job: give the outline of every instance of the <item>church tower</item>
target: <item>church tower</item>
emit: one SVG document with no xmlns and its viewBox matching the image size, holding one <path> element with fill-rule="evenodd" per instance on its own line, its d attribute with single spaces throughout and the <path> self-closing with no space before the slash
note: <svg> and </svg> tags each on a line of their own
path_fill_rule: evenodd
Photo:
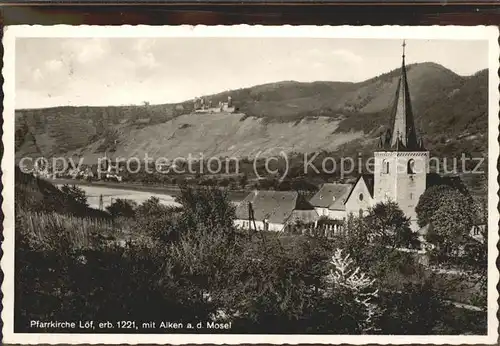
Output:
<svg viewBox="0 0 500 346">
<path fill-rule="evenodd" d="M 399 206 L 410 219 L 413 229 L 417 229 L 415 208 L 426 187 L 426 180 L 428 168 L 429 153 L 423 146 L 422 140 L 418 138 L 414 122 L 405 64 L 405 42 L 403 42 L 403 49 L 401 73 L 395 96 L 395 101 L 391 111 L 391 127 L 381 136 L 378 149 L 374 154 L 374 203 L 391 200 L 397 202 Z"/>
</svg>

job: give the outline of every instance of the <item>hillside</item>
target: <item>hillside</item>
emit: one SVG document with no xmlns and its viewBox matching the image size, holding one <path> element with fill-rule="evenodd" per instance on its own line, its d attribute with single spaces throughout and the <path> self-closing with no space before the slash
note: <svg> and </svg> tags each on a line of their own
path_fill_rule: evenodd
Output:
<svg viewBox="0 0 500 346">
<path fill-rule="evenodd" d="M 206 97 L 215 104 L 231 95 L 239 111 L 235 113 L 201 114 L 192 113 L 192 103 L 113 107 L 64 107 L 16 111 L 16 139 L 17 157 L 41 153 L 45 156 L 78 154 L 88 157 L 106 151 L 122 156 L 140 155 L 173 157 L 191 155 L 254 156 L 260 151 L 265 155 L 281 150 L 288 152 L 342 151 L 343 153 L 374 148 L 374 140 L 389 122 L 388 109 L 393 102 L 400 71 L 397 69 L 360 83 L 324 82 L 303 83 L 287 81 L 228 91 Z M 462 77 L 435 63 L 422 63 L 407 66 L 409 84 L 417 127 L 423 135 L 427 147 L 440 153 L 457 154 L 461 151 L 486 153 L 487 144 L 488 74 L 486 69 L 468 77 Z"/>
<path fill-rule="evenodd" d="M 51 183 L 43 179 L 24 173 L 17 167 L 15 169 L 15 203 L 16 211 L 22 209 L 26 211 L 54 213 L 84 217 L 109 218 L 108 214 L 102 211 L 96 209 L 90 208 L 86 202 L 78 198 L 79 194 L 70 188 L 66 191 L 58 188 Z"/>
</svg>

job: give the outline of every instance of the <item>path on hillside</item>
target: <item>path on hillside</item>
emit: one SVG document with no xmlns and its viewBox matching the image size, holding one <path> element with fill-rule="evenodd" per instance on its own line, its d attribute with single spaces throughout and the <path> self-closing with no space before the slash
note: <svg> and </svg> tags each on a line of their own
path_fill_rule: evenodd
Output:
<svg viewBox="0 0 500 346">
<path fill-rule="evenodd" d="M 464 309 L 472 311 L 482 312 L 485 311 L 483 308 L 476 306 L 468 304 L 458 302 L 449 300 L 445 300 L 445 302 L 453 304 L 455 307 Z"/>
</svg>

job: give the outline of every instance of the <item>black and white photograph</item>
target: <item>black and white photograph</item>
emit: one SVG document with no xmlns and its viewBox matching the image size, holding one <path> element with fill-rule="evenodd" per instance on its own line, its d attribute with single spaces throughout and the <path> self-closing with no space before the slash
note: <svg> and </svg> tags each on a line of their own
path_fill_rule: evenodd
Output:
<svg viewBox="0 0 500 346">
<path fill-rule="evenodd" d="M 4 229 L 2 268 L 4 275 L 2 312 L 4 341 L 10 343 L 156 343 L 239 342 L 294 343 L 485 343 L 498 341 L 497 299 L 498 183 L 498 27 L 181 27 L 15 27 L 7 28 L 4 39 L 4 125 L 2 166 Z"/>
</svg>

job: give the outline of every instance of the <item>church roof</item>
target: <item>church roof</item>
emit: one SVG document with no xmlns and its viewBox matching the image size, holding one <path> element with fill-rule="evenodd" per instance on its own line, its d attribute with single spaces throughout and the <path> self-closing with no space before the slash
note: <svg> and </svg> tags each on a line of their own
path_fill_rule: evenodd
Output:
<svg viewBox="0 0 500 346">
<path fill-rule="evenodd" d="M 284 223 L 289 218 L 296 206 L 298 195 L 298 193 L 293 191 L 273 191 L 255 190 L 248 195 L 238 206 L 236 210 L 236 216 L 238 219 L 249 220 L 249 203 L 251 203 L 254 214 L 255 221 L 262 221 L 266 219 L 271 223 Z"/>
<path fill-rule="evenodd" d="M 379 146 L 387 150 L 405 151 L 406 150 L 423 150 L 423 146 L 421 140 L 418 139 L 415 125 L 407 76 L 404 51 L 405 43 L 403 43 L 403 51 L 401 73 L 396 91 L 394 103 L 391 112 L 391 128 L 381 137 Z"/>
<path fill-rule="evenodd" d="M 361 179 L 361 178 L 364 180 L 367 187 L 372 198 L 373 198 L 374 194 L 374 174 L 363 174 L 358 178 Z"/>
<path fill-rule="evenodd" d="M 372 174 L 363 174 L 358 177 L 358 178 L 352 188 L 349 192 L 345 200 L 347 201 L 351 195 L 354 188 L 361 179 L 364 181 L 367 188 L 369 192 L 371 197 L 373 198 L 374 194 L 374 175 Z"/>
<path fill-rule="evenodd" d="M 345 210 L 345 202 L 353 186 L 352 184 L 325 183 L 321 188 L 311 199 L 309 203 L 315 207 L 328 208 L 334 210 Z"/>
</svg>

